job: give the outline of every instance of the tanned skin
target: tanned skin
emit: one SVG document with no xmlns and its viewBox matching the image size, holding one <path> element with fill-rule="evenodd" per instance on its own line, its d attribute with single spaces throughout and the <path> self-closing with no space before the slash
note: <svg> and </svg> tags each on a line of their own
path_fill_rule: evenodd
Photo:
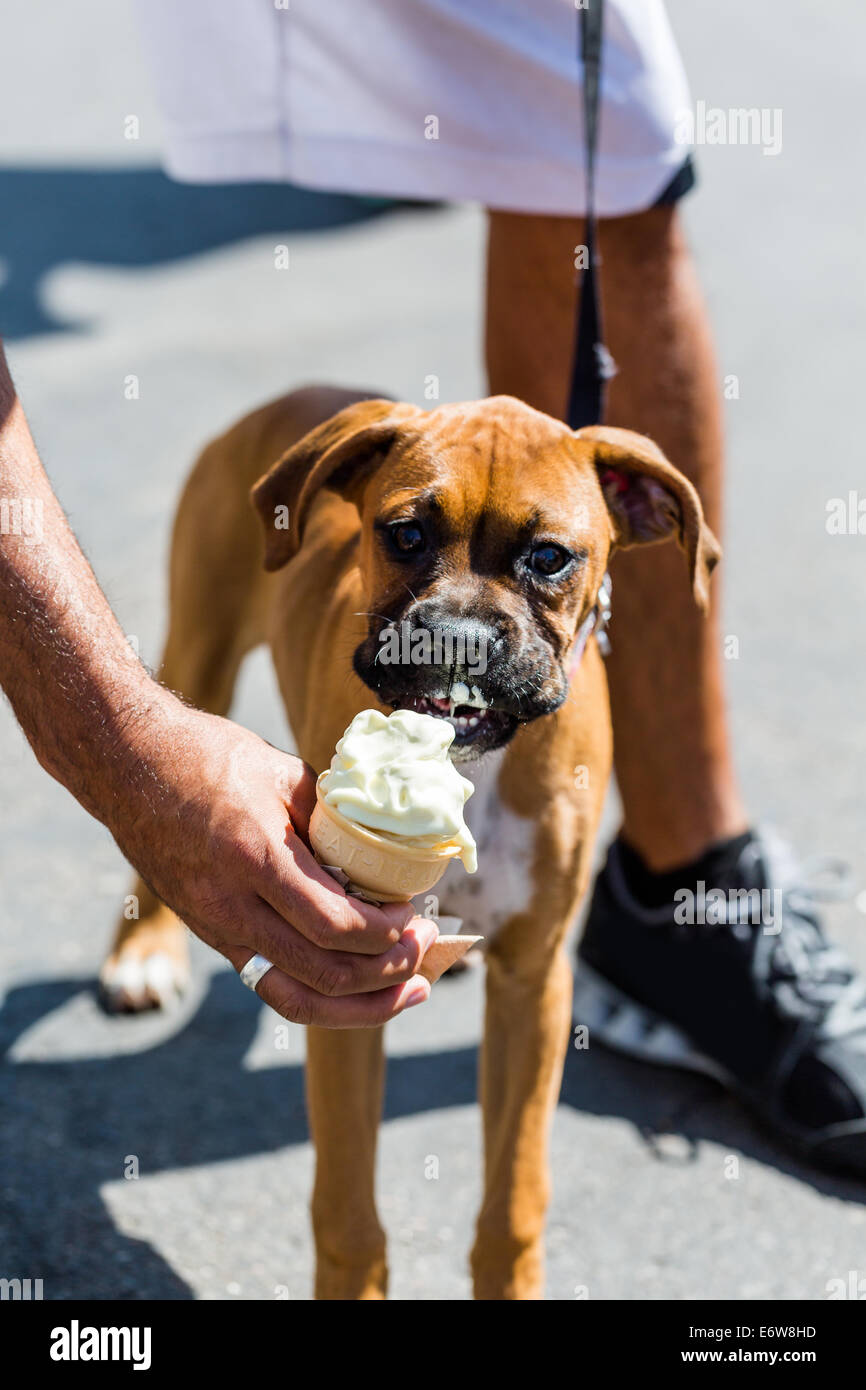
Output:
<svg viewBox="0 0 866 1390">
<path fill-rule="evenodd" d="M 725 711 L 717 586 L 709 622 L 696 610 L 673 545 L 659 553 L 623 552 L 613 562 L 612 650 L 607 665 L 614 733 L 616 774 L 624 811 L 623 834 L 654 871 L 672 869 L 699 857 L 711 844 L 744 831 L 748 823 L 735 778 Z M 609 392 L 607 418 L 612 424 L 649 436 L 698 489 L 709 526 L 720 536 L 723 469 L 720 387 L 707 314 L 678 213 L 671 206 L 601 222 L 602 281 L 607 341 L 619 369 Z M 490 393 L 510 393 L 559 419 L 565 413 L 573 348 L 575 308 L 574 248 L 584 241 L 582 221 L 572 218 L 491 212 L 488 251 L 486 354 Z"/>
<path fill-rule="evenodd" d="M 151 677 L 132 651 L 74 537 L 44 471 L 0 347 L 0 499 L 25 499 L 42 514 L 42 535 L 37 544 L 18 534 L 0 534 L 0 682 L 41 765 L 107 828 L 148 885 L 198 935 L 239 969 L 257 951 L 276 963 L 257 987 L 262 998 L 291 1022 L 354 1028 L 381 1024 L 429 996 L 429 983 L 413 973 L 437 928 L 402 905 L 378 907 L 348 897 L 315 862 L 304 837 L 315 796 L 312 769 L 227 720 L 189 707 Z"/>
</svg>

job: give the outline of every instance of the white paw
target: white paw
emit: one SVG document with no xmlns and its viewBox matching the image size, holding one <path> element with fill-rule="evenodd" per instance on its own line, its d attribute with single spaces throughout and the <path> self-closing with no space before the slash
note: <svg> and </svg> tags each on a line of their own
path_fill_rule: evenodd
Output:
<svg viewBox="0 0 866 1390">
<path fill-rule="evenodd" d="M 128 951 L 122 951 L 119 957 L 111 957 L 104 965 L 100 975 L 101 996 L 106 1007 L 110 1012 L 139 1012 L 154 1009 L 168 1009 L 176 1004 L 185 991 L 189 982 L 189 969 L 186 962 L 160 950 L 142 956 Z"/>
</svg>

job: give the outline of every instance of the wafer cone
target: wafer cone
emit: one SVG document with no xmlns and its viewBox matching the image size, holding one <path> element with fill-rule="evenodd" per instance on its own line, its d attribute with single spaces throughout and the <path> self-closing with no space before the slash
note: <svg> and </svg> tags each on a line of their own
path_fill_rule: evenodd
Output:
<svg viewBox="0 0 866 1390">
<path fill-rule="evenodd" d="M 472 946 L 484 939 L 480 936 L 460 935 L 440 935 L 436 941 L 429 947 L 415 973 L 425 977 L 431 984 L 436 982 L 442 974 L 464 956 Z"/>
<path fill-rule="evenodd" d="M 451 860 L 460 855 L 460 847 L 452 842 L 431 848 L 415 847 L 386 837 L 348 820 L 322 798 L 321 775 L 317 782 L 317 801 L 310 820 L 309 837 L 316 857 L 323 866 L 340 868 L 349 878 L 348 891 L 358 888 L 363 894 L 377 901 L 405 901 L 432 888 L 442 876 Z"/>
</svg>

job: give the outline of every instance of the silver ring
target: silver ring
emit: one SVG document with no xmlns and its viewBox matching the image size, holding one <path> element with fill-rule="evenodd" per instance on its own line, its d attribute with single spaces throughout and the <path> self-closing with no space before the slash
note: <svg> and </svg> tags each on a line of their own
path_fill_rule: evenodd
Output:
<svg viewBox="0 0 866 1390">
<path fill-rule="evenodd" d="M 257 985 L 268 971 L 272 968 L 274 964 L 261 955 L 255 953 L 239 971 L 239 979 L 253 992 L 257 992 Z"/>
</svg>

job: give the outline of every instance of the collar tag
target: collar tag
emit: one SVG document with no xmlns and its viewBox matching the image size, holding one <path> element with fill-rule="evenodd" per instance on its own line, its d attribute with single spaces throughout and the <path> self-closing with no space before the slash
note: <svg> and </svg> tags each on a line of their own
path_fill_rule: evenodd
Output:
<svg viewBox="0 0 866 1390">
<path fill-rule="evenodd" d="M 598 592 L 594 630 L 600 653 L 605 657 L 610 654 L 611 646 L 608 628 L 611 616 L 612 584 L 610 574 L 606 572 Z"/>
<path fill-rule="evenodd" d="M 601 655 L 606 658 L 610 651 L 610 641 L 607 630 L 611 614 L 612 587 L 610 574 L 606 572 L 598 591 L 595 605 L 578 630 L 573 644 L 569 666 L 569 681 L 573 679 L 580 664 L 588 639 L 594 635 Z"/>
</svg>

